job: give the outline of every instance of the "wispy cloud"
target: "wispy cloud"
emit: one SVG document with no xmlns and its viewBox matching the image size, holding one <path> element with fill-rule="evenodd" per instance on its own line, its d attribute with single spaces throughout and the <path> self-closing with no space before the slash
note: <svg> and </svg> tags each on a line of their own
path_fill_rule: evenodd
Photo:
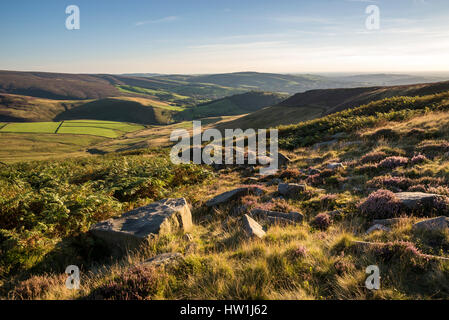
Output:
<svg viewBox="0 0 449 320">
<path fill-rule="evenodd" d="M 276 17 L 272 17 L 271 19 L 277 22 L 284 23 L 293 23 L 324 24 L 333 24 L 334 22 L 332 19 L 319 17 L 307 16 L 280 16 Z"/>
<path fill-rule="evenodd" d="M 175 16 L 168 16 L 159 19 L 149 20 L 136 22 L 135 25 L 136 26 L 140 26 L 148 24 L 168 23 L 175 21 L 179 19 L 179 17 Z"/>
</svg>

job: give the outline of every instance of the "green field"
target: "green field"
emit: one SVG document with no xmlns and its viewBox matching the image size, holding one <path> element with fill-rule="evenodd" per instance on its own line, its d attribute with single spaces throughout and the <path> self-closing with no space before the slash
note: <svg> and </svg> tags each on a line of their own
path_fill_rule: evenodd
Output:
<svg viewBox="0 0 449 320">
<path fill-rule="evenodd" d="M 0 129 L 1 132 L 28 133 L 54 133 L 58 127 L 60 123 L 58 122 L 38 122 L 34 123 L 9 123 L 5 126 Z"/>
<path fill-rule="evenodd" d="M 30 133 L 65 134 L 90 135 L 109 138 L 115 138 L 127 133 L 143 129 L 145 126 L 122 122 L 87 120 L 73 120 L 75 121 L 51 122 L 19 123 L 9 123 L 4 126 L 0 125 L 0 132 L 19 133 Z"/>
</svg>

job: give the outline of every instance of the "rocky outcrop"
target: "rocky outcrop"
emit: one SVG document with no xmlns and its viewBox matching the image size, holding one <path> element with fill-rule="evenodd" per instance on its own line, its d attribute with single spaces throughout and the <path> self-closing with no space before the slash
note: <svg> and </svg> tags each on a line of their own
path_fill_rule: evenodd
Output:
<svg viewBox="0 0 449 320">
<path fill-rule="evenodd" d="M 307 186 L 304 184 L 295 184 L 291 183 L 285 184 L 286 183 L 282 183 L 278 185 L 278 192 L 282 195 L 288 197 L 296 197 L 307 189 Z"/>
<path fill-rule="evenodd" d="M 243 223 L 245 231 L 249 237 L 256 237 L 262 239 L 266 234 L 262 227 L 262 226 L 249 216 L 245 214 L 243 217 Z"/>
<path fill-rule="evenodd" d="M 388 232 L 392 230 L 391 229 L 381 224 L 376 224 L 372 226 L 366 231 L 366 233 L 367 235 L 372 233 L 372 232 L 380 230 Z"/>
<path fill-rule="evenodd" d="M 250 186 L 248 187 L 244 187 L 235 189 L 218 195 L 206 202 L 206 206 L 211 207 L 226 203 L 230 201 L 235 200 L 242 197 L 250 194 L 261 195 L 265 193 L 265 192 L 262 188 L 255 186 Z"/>
<path fill-rule="evenodd" d="M 416 210 L 422 208 L 424 207 L 422 206 L 432 206 L 433 202 L 442 196 L 440 196 L 436 194 L 430 194 L 419 192 L 400 192 L 395 194 L 398 199 L 400 200 L 401 204 L 407 208 L 412 210 Z"/>
<path fill-rule="evenodd" d="M 184 198 L 176 199 L 165 199 L 137 209 L 127 212 L 120 217 L 107 220 L 96 224 L 91 227 L 90 232 L 95 236 L 103 240 L 113 249 L 127 250 L 135 248 L 147 240 L 157 235 L 169 234 L 180 231 L 188 232 L 193 228 L 192 217 L 188 204 Z"/>
<path fill-rule="evenodd" d="M 436 218 L 425 220 L 417 223 L 413 225 L 413 229 L 415 230 L 428 231 L 443 231 L 449 228 L 449 217 L 442 216 Z"/>
<path fill-rule="evenodd" d="M 399 223 L 403 220 L 405 220 L 402 218 L 392 218 L 388 219 L 377 219 L 372 222 L 376 225 L 391 226 Z"/>
</svg>

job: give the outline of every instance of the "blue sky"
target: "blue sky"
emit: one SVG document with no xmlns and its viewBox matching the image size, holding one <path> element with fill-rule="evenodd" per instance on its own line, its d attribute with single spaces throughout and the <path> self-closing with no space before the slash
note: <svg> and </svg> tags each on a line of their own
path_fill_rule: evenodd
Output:
<svg viewBox="0 0 449 320">
<path fill-rule="evenodd" d="M 445 0 L 277 0 L 114 0 L 56 0 L 34 1 L 17 0 L 0 2 L 0 27 L 1 33 L 0 70 L 32 70 L 81 73 L 129 73 L 133 72 L 164 73 L 207 73 L 245 71 L 297 73 L 314 72 L 393 72 L 416 71 L 449 71 L 449 1 Z M 69 5 L 78 5 L 81 13 L 81 29 L 69 31 L 65 27 L 66 14 L 64 9 Z M 377 5 L 380 10 L 380 30 L 366 30 L 365 23 L 367 16 L 365 10 L 368 5 Z"/>
</svg>

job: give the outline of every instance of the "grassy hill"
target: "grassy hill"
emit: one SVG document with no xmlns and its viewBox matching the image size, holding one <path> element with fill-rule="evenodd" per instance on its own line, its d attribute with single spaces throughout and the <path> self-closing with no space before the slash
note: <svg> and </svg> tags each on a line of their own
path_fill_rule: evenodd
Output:
<svg viewBox="0 0 449 320">
<path fill-rule="evenodd" d="M 73 100 L 55 100 L 25 96 L 8 94 L 0 94 L 0 121 L 11 122 L 45 121 L 51 121 L 60 113 L 80 105 L 86 102 Z"/>
<path fill-rule="evenodd" d="M 374 101 L 396 96 L 418 96 L 442 92 L 449 90 L 449 82 L 438 82 L 436 83 L 405 85 L 401 86 L 373 87 L 365 87 L 342 89 L 313 90 L 303 93 L 299 93 L 280 103 L 281 106 L 296 107 L 318 107 L 326 109 L 325 113 L 328 114 L 357 106 Z"/>
<path fill-rule="evenodd" d="M 225 123 L 220 123 L 218 128 L 222 130 L 226 128 L 265 128 L 274 127 L 282 125 L 293 125 L 299 122 L 306 121 L 323 116 L 359 106 L 361 105 L 391 97 L 402 96 L 406 97 L 421 96 L 432 94 L 437 94 L 449 90 L 449 82 L 436 82 L 438 83 L 408 85 L 404 86 L 370 87 L 313 90 L 302 93 L 298 93 L 283 101 L 275 106 L 271 106 Z"/>
<path fill-rule="evenodd" d="M 237 73 L 218 74 L 194 76 L 158 76 L 154 78 L 167 79 L 181 79 L 193 84 L 197 83 L 212 84 L 221 86 L 245 89 L 247 91 L 252 90 L 276 92 L 281 92 L 290 94 L 317 88 L 328 88 L 354 85 L 354 83 L 346 82 L 315 75 L 292 75 L 251 72 L 235 72 Z"/>
<path fill-rule="evenodd" d="M 420 230 L 413 227 L 415 223 L 437 216 L 449 216 L 449 108 L 448 91 L 419 97 L 391 97 L 310 121 L 280 128 L 281 147 L 292 161 L 272 177 L 262 178 L 238 167 L 214 172 L 209 166 L 175 165 L 169 161 L 168 150 L 134 150 L 130 153 L 115 153 L 106 155 L 20 163 L 0 167 L 0 297 L 18 299 L 273 299 L 399 299 L 449 299 L 449 234 L 447 230 Z M 153 238 L 137 252 L 124 257 L 111 259 L 103 244 L 87 233 L 91 225 L 160 199 L 185 197 L 191 205 L 194 227 L 188 238 L 179 233 Z M 262 239 L 247 237 L 243 231 L 242 217 L 253 209 L 272 210 L 287 213 L 293 211 L 302 214 L 302 221 L 290 224 L 259 222 L 267 232 Z M 205 203 L 214 196 L 246 184 L 256 185 L 265 190 L 264 195 L 249 195 L 209 209 Z M 430 207 L 420 203 L 414 210 L 399 204 L 398 191 L 423 192 L 439 195 Z M 70 264 L 80 265 L 83 278 L 81 290 L 66 290 L 64 269 Z M 164 267 L 152 267 L 141 263 L 162 253 L 180 253 L 183 258 Z M 366 266 L 377 265 L 382 273 L 380 290 L 366 290 Z M 293 196 L 279 196 L 278 181 L 306 185 L 306 190 Z M 385 230 L 368 231 L 376 219 L 394 218 Z M 327 141 L 336 133 L 344 133 L 340 140 L 317 148 L 314 143 Z M 331 169 L 329 165 L 340 162 L 340 167 Z"/>
<path fill-rule="evenodd" d="M 129 76 L 98 74 L 68 74 L 37 72 L 0 71 L 0 93 L 6 93 L 58 100 L 75 100 L 98 99 L 123 95 L 123 89 L 127 90 L 127 94 L 131 96 L 139 96 L 146 93 L 145 89 L 154 90 L 150 95 L 156 92 L 164 93 L 168 92 L 190 97 L 193 101 L 200 100 L 221 98 L 225 96 L 244 92 L 244 89 L 229 88 L 213 84 L 189 83 L 184 81 L 158 78 L 135 77 Z"/>
<path fill-rule="evenodd" d="M 219 116 L 226 116 L 244 114 L 256 111 L 267 106 L 274 105 L 285 99 L 287 95 L 263 92 L 249 92 L 243 94 L 235 95 L 203 104 L 200 104 L 192 108 L 187 109 L 177 114 L 175 119 L 182 120 L 188 120 Z"/>
</svg>

